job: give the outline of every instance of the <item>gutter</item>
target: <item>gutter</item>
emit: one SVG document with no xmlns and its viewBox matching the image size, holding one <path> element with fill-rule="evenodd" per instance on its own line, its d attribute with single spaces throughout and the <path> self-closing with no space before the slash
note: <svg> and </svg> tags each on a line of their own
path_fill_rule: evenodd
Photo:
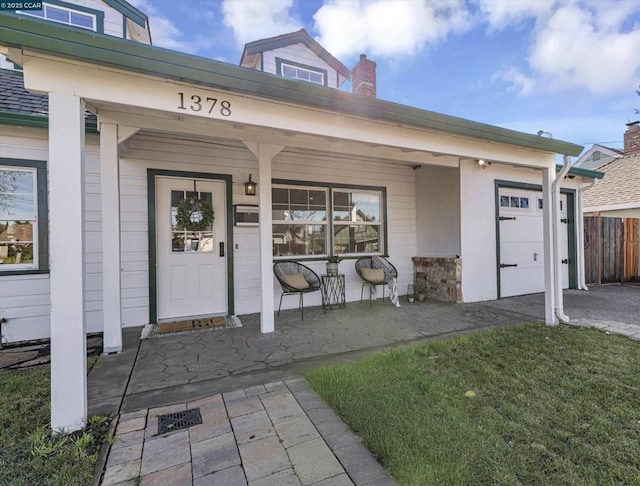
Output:
<svg viewBox="0 0 640 486">
<path fill-rule="evenodd" d="M 578 240 L 578 289 L 583 290 L 589 290 L 586 284 L 585 266 L 584 235 L 584 221 L 583 192 L 597 185 L 598 179 L 594 179 L 591 183 L 585 185 L 578 188 L 576 192 L 577 202 L 577 216 L 578 222 L 577 226 Z"/>
<path fill-rule="evenodd" d="M 563 155 L 564 165 L 553 181 L 551 189 L 552 197 L 553 239 L 554 250 L 553 259 L 554 277 L 555 283 L 554 287 L 555 295 L 555 314 L 559 321 L 563 323 L 568 323 L 571 319 L 564 313 L 563 296 L 563 288 L 561 276 L 560 247 L 560 237 L 559 239 L 561 221 L 560 220 L 560 184 L 571 168 L 569 155 Z"/>
</svg>

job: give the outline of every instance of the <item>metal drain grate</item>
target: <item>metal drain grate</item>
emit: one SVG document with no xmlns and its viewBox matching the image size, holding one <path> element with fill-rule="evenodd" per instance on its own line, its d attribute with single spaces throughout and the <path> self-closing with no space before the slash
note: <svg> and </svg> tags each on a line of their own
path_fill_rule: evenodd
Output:
<svg viewBox="0 0 640 486">
<path fill-rule="evenodd" d="M 158 417 L 158 434 L 162 434 L 190 427 L 194 425 L 202 424 L 202 420 L 199 408 L 194 408 L 189 410 L 166 414 Z"/>
</svg>

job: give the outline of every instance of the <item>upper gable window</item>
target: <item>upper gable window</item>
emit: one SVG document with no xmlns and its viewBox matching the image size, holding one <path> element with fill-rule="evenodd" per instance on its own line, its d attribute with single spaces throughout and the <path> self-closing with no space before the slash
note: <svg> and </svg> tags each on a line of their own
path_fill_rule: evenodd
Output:
<svg viewBox="0 0 640 486">
<path fill-rule="evenodd" d="M 60 5 L 55 5 L 43 2 L 41 10 L 18 11 L 22 14 L 39 17 L 51 21 L 78 27 L 94 31 L 98 30 L 97 29 L 96 15 L 86 12 L 84 12 Z"/>
<path fill-rule="evenodd" d="M 327 71 L 310 66 L 304 65 L 291 61 L 287 61 L 277 58 L 276 61 L 278 74 L 284 77 L 301 80 L 306 82 L 323 86 L 327 85 Z"/>
</svg>

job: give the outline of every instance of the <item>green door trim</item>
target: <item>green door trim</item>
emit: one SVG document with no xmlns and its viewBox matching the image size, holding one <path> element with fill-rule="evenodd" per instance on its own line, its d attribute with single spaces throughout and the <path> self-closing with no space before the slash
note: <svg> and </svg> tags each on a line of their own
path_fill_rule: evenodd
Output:
<svg viewBox="0 0 640 486">
<path fill-rule="evenodd" d="M 227 291 L 228 295 L 227 310 L 228 315 L 235 314 L 234 303 L 233 225 L 232 184 L 232 175 L 222 174 L 155 169 L 147 169 L 148 211 L 148 235 L 149 257 L 149 324 L 157 324 L 157 259 L 156 210 L 156 177 L 172 177 L 190 179 L 202 179 L 217 180 L 225 182 L 226 202 L 226 247 L 227 269 Z"/>
</svg>

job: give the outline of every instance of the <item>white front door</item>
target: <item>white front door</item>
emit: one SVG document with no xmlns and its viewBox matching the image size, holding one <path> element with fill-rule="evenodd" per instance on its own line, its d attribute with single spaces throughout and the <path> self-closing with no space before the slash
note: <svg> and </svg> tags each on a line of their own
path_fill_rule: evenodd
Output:
<svg viewBox="0 0 640 486">
<path fill-rule="evenodd" d="M 163 320 L 196 316 L 227 314 L 226 203 L 225 182 L 212 180 L 160 177 L 156 178 L 156 230 L 157 252 L 157 320 Z M 203 215 L 202 211 L 190 211 L 190 221 L 195 224 L 179 225 L 178 210 L 182 208 L 182 215 L 186 214 L 185 209 L 194 209 L 179 203 L 185 201 L 202 200 L 207 202 L 213 210 L 213 222 L 205 228 L 196 228 Z"/>
<path fill-rule="evenodd" d="M 500 188 L 499 199 L 500 271 L 500 296 L 505 297 L 544 292 L 544 256 L 542 192 L 509 188 Z M 568 262 L 568 224 L 560 224 L 560 233 L 561 250 L 560 258 Z M 562 265 L 562 276 L 563 288 L 569 288 L 569 267 L 568 263 Z M 561 193 L 561 219 L 567 219 L 567 196 Z"/>
</svg>

